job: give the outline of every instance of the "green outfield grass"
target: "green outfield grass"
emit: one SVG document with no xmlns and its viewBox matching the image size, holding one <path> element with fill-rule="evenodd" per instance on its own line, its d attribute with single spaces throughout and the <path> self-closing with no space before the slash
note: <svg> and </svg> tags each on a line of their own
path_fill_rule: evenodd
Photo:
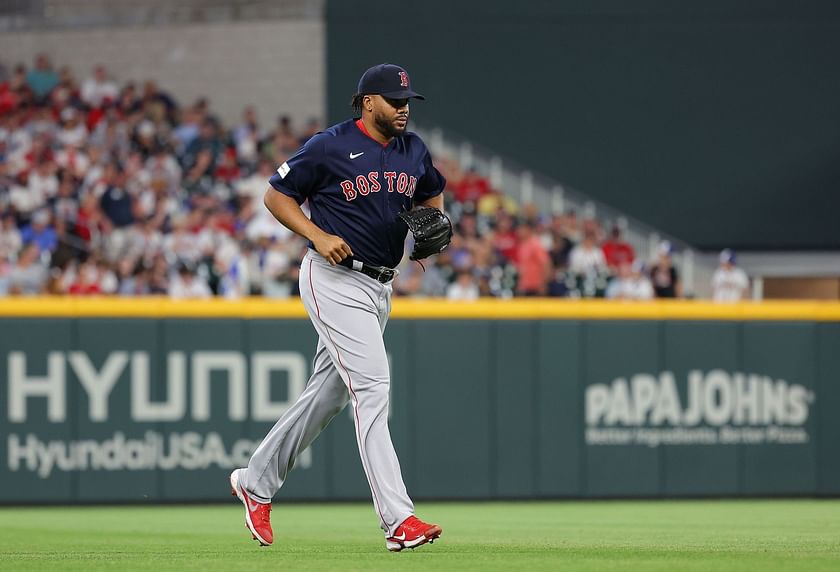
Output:
<svg viewBox="0 0 840 572">
<path fill-rule="evenodd" d="M 244 528 L 240 505 L 139 507 L 25 508 L 0 508 L 0 568 L 18 570 L 46 569 L 193 570 L 389 570 L 401 569 L 446 570 L 783 570 L 840 570 L 840 501 L 548 502 L 500 503 L 420 503 L 418 516 L 442 524 L 445 533 L 437 543 L 397 554 L 387 553 L 370 504 L 274 504 L 275 546 L 260 549 Z"/>
</svg>

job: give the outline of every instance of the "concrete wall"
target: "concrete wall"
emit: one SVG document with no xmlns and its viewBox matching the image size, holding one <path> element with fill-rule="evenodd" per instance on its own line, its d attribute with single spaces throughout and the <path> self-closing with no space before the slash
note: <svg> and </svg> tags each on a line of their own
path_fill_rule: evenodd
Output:
<svg viewBox="0 0 840 572">
<path fill-rule="evenodd" d="M 312 19 L 144 28 L 113 28 L 66 31 L 14 32 L 0 34 L 0 61 L 10 66 L 22 61 L 31 66 L 37 53 L 46 51 L 57 67 L 68 65 L 80 81 L 89 75 L 95 63 L 103 63 L 119 83 L 131 80 L 153 79 L 183 103 L 189 103 L 201 96 L 208 96 L 215 111 L 227 122 L 238 120 L 243 106 L 254 104 L 264 125 L 272 125 L 279 114 L 289 114 L 299 123 L 310 117 L 323 118 L 325 106 L 325 27 L 323 21 Z"/>
</svg>

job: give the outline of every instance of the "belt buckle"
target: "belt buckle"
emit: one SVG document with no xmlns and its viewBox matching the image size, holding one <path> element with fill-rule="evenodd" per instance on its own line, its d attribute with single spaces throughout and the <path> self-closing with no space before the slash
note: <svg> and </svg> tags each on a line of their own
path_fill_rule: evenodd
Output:
<svg viewBox="0 0 840 572">
<path fill-rule="evenodd" d="M 379 269 L 377 279 L 380 283 L 386 283 L 390 281 L 394 278 L 396 274 L 394 270 L 387 267 L 381 266 Z"/>
</svg>

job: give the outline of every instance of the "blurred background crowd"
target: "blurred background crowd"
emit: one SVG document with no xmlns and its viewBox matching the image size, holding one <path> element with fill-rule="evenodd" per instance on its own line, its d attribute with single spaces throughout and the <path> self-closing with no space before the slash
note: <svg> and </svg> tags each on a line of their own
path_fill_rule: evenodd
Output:
<svg viewBox="0 0 840 572">
<path fill-rule="evenodd" d="M 307 244 L 275 221 L 261 203 L 270 176 L 285 159 L 322 127 L 316 119 L 295 126 L 287 115 L 267 122 L 247 106 L 236 125 L 222 125 L 206 97 L 183 105 L 153 81 L 117 83 L 103 66 L 95 66 L 88 77 L 78 78 L 40 54 L 33 65 L 0 66 L 0 295 L 162 295 L 179 298 L 266 296 L 280 298 L 297 295 L 297 272 Z M 639 255 L 622 237 L 622 229 L 611 222 L 580 218 L 575 212 L 547 213 L 519 204 L 477 172 L 449 157 L 436 157 L 438 167 L 447 178 L 446 203 L 457 232 L 449 249 L 424 265 L 403 261 L 394 288 L 399 296 L 440 296 L 462 300 L 486 297 L 541 296 L 631 299 L 678 298 L 683 294 L 670 243 L 662 242 L 653 260 Z M 716 300 L 737 300 L 746 295 L 749 283 L 731 251 L 723 251 L 713 285 Z"/>
</svg>

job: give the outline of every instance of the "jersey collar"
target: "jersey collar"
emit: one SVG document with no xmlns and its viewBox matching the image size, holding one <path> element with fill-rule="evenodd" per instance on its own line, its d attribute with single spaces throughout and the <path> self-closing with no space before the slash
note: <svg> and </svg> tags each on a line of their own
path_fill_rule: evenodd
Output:
<svg viewBox="0 0 840 572">
<path fill-rule="evenodd" d="M 372 140 L 378 145 L 386 149 L 391 142 L 383 144 L 378 141 L 372 137 L 363 122 L 361 118 L 360 118 L 355 121 L 356 125 L 361 132 L 366 136 Z"/>
</svg>

